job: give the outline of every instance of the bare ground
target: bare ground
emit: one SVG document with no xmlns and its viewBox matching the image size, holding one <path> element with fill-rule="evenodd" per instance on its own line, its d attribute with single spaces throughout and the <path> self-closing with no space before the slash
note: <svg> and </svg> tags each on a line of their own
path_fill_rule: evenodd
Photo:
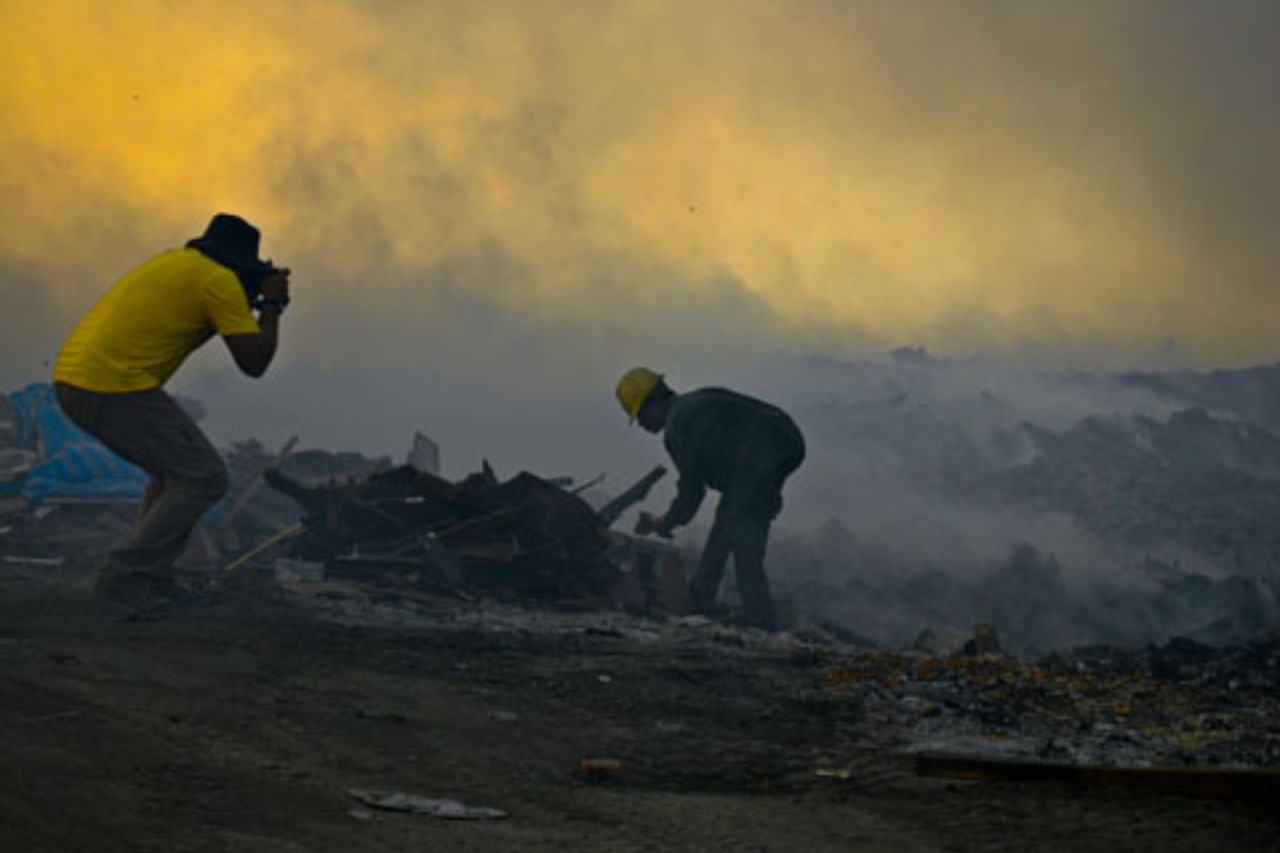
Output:
<svg viewBox="0 0 1280 853">
<path fill-rule="evenodd" d="M 1085 792 L 1057 783 L 964 783 L 919 777 L 874 716 L 823 678 L 831 661 L 821 646 L 769 641 L 745 643 L 728 633 L 673 637 L 655 622 L 650 634 L 548 615 L 557 630 L 541 630 L 517 613 L 508 622 L 467 618 L 456 603 L 424 601 L 417 621 L 342 619 L 343 594 L 290 594 L 262 574 L 244 573 L 157 618 L 135 619 L 92 598 L 85 570 L 0 565 L 0 851 L 237 851 L 627 851 L 1187 851 L 1280 849 L 1280 821 L 1271 803 L 1201 799 L 1136 789 Z M 452 820 L 369 808 L 348 794 L 353 788 L 398 791 L 505 811 L 501 820 Z M 583 774 L 582 760 L 594 757 L 618 760 L 619 772 L 594 780 Z"/>
</svg>

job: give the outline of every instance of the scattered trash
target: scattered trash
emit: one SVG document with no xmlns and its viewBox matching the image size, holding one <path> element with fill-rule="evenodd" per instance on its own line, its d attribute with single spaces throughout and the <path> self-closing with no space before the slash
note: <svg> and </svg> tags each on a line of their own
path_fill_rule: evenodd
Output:
<svg viewBox="0 0 1280 853">
<path fill-rule="evenodd" d="M 8 481 L 19 485 L 18 491 L 29 504 L 36 505 L 53 498 L 88 500 L 120 498 L 137 499 L 141 497 L 147 476 L 138 468 L 126 462 L 67 419 L 55 399 L 52 383 L 33 383 L 7 396 L 8 419 L 12 419 L 12 428 L 3 431 L 13 440 L 13 449 L 39 453 L 36 458 L 26 460 L 17 476 L 9 475 Z"/>
<path fill-rule="evenodd" d="M 821 768 L 813 770 L 813 774 L 815 778 L 839 780 L 843 782 L 852 778 L 852 771 L 848 769 L 840 769 Z"/>
<path fill-rule="evenodd" d="M 4 555 L 4 562 L 14 564 L 19 564 L 36 565 L 54 567 L 62 566 L 65 562 L 65 558 L 61 557 L 34 557 L 14 555 Z"/>
<path fill-rule="evenodd" d="M 407 457 L 407 463 L 415 469 L 425 473 L 440 474 L 440 449 L 438 444 L 420 432 L 415 432 L 411 449 Z"/>
<path fill-rule="evenodd" d="M 86 713 L 86 709 L 75 709 L 46 715 L 39 717 L 27 719 L 21 721 L 27 723 L 44 723 L 77 717 Z"/>
<path fill-rule="evenodd" d="M 829 689 L 860 706 L 866 718 L 898 731 L 912 754 L 939 753 L 997 760 L 1058 761 L 1077 766 L 1275 768 L 1280 745 L 1280 637 L 1279 633 L 1246 646 L 1218 650 L 1178 638 L 1150 648 L 1084 647 L 1027 661 L 1000 655 L 969 656 L 961 652 L 944 656 L 865 650 L 846 655 L 825 670 Z"/>
<path fill-rule="evenodd" d="M 979 622 L 974 626 L 973 637 L 963 645 L 963 653 L 969 657 L 984 655 L 1001 655 L 1003 651 L 999 636 L 994 626 L 987 622 Z"/>
<path fill-rule="evenodd" d="M 600 782 L 615 779 L 620 775 L 622 767 L 621 761 L 616 759 L 591 757 L 582 759 L 580 766 L 585 778 L 590 782 Z"/>
<path fill-rule="evenodd" d="M 280 558 L 275 561 L 274 568 L 276 580 L 282 582 L 313 582 L 322 581 L 325 576 L 325 564 L 321 562 L 308 561 Z"/>
<path fill-rule="evenodd" d="M 508 813 L 497 809 L 485 807 L 473 807 L 452 799 L 432 798 L 390 791 L 359 789 L 349 789 L 348 795 L 372 807 L 383 810 L 421 814 L 448 819 L 471 820 L 502 819 L 508 817 Z"/>
</svg>

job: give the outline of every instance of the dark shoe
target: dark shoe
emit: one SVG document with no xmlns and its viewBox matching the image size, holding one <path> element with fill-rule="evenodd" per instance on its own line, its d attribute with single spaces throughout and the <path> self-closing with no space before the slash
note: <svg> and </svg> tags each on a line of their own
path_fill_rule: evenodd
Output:
<svg viewBox="0 0 1280 853">
<path fill-rule="evenodd" d="M 138 606 L 169 603 L 176 597 L 178 590 L 175 580 L 171 575 L 140 572 L 131 573 L 110 573 L 101 575 L 95 586 L 95 593 L 110 602 L 133 606 Z"/>
</svg>

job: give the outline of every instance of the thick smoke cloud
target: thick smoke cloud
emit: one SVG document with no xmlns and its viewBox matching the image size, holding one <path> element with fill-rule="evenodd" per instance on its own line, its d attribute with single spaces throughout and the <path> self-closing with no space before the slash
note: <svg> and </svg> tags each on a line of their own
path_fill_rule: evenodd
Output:
<svg viewBox="0 0 1280 853">
<path fill-rule="evenodd" d="M 731 14 L 715 3 L 334 3 L 300 14 L 292 4 L 186 3 L 181 16 L 145 0 L 107 5 L 66 1 L 5 11 L 4 131 L 14 143 L 1 171 L 6 229 L 0 252 L 41 271 L 69 316 L 132 258 L 197 229 L 212 209 L 235 208 L 264 225 L 272 251 L 308 274 L 309 300 L 337 312 L 351 291 L 418 291 L 444 285 L 480 291 L 535 326 L 567 314 L 596 326 L 667 294 L 657 276 L 694 286 L 728 281 L 773 314 L 772 328 L 793 346 L 847 357 L 919 341 L 949 356 L 998 351 L 1050 362 L 1072 359 L 1110 367 L 1149 359 L 1171 340 L 1198 363 L 1258 364 L 1274 356 L 1277 178 L 1270 164 L 1280 132 L 1274 109 L 1277 13 L 1272 4 L 1110 3 L 737 4 Z M 462 259 L 502 259 L 491 277 L 444 282 L 435 272 Z M 662 327 L 649 330 L 650 351 L 667 345 Z M 424 313 L 422 325 L 450 321 Z"/>
</svg>

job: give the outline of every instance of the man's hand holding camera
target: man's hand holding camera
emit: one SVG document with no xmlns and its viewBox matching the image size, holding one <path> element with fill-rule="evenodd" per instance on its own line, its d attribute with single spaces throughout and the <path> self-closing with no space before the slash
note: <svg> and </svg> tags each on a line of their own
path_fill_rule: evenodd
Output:
<svg viewBox="0 0 1280 853">
<path fill-rule="evenodd" d="M 261 297 L 257 306 L 260 310 L 272 306 L 277 314 L 282 314 L 285 308 L 290 303 L 289 290 L 289 278 L 291 270 L 287 268 L 281 268 L 271 265 L 262 282 Z"/>
</svg>

